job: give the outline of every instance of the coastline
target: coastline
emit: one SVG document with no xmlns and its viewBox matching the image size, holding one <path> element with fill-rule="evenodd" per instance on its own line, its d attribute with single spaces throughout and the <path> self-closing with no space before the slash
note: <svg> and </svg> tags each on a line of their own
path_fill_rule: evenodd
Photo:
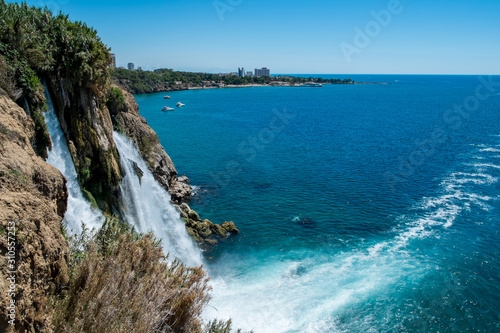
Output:
<svg viewBox="0 0 500 333">
<path fill-rule="evenodd" d="M 245 85 L 235 85 L 213 86 L 204 87 L 198 86 L 187 86 L 189 87 L 171 89 L 171 88 L 149 91 L 137 94 L 138 93 L 132 93 L 135 95 L 156 93 L 165 92 L 175 91 L 198 90 L 214 89 L 237 88 L 244 88 L 267 87 L 277 87 L 300 88 L 307 88 L 300 85 L 288 85 L 266 84 L 249 84 Z M 380 82 L 353 82 L 351 83 L 322 83 L 322 85 L 388 85 L 392 83 Z M 121 86 L 125 89 L 127 87 Z"/>
</svg>

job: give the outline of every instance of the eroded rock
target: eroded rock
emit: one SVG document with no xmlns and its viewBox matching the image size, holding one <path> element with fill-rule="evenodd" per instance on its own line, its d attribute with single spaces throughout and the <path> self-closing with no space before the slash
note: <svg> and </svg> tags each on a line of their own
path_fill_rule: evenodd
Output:
<svg viewBox="0 0 500 333">
<path fill-rule="evenodd" d="M 8 237 L 9 226 L 15 230 L 16 268 L 16 332 L 51 332 L 52 326 L 51 297 L 62 290 L 68 284 L 69 278 L 68 271 L 69 249 L 62 232 L 62 219 L 66 210 L 68 193 L 66 186 L 66 180 L 58 170 L 46 163 L 36 155 L 30 143 L 34 134 L 34 124 L 30 117 L 0 89 L 0 123 L 2 127 L 0 134 L 0 253 L 6 254 L 10 246 Z M 6 315 L 7 311 L 6 306 L 10 301 L 7 293 L 8 287 L 8 269 L 1 269 L 0 274 L 0 288 L 3 292 L 0 297 L 0 331 L 6 331 L 8 325 Z M 6 255 L 0 255 L 0 267 L 6 268 L 8 263 Z"/>
</svg>

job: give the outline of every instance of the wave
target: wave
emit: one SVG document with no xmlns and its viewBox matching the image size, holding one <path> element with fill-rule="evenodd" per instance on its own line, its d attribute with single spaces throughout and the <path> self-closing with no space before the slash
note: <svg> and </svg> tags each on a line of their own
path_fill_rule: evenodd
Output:
<svg viewBox="0 0 500 333">
<path fill-rule="evenodd" d="M 491 163 L 477 163 L 473 164 L 467 164 L 476 168 L 478 168 L 478 170 L 487 169 L 487 168 L 500 169 L 500 165 L 496 165 Z"/>
<path fill-rule="evenodd" d="M 333 245 L 327 241 L 312 248 L 295 249 L 292 253 L 278 254 L 265 250 L 239 255 L 226 255 L 210 267 L 212 274 L 213 300 L 205 315 L 209 318 L 218 317 L 233 320 L 234 326 L 258 332 L 333 332 L 372 331 L 378 325 L 397 325 L 385 321 L 389 311 L 399 311 L 398 304 L 393 304 L 394 299 L 405 299 L 397 293 L 410 293 L 433 271 L 440 269 L 427 262 L 423 251 L 412 245 L 417 242 L 438 238 L 453 227 L 458 218 L 467 211 L 487 212 L 492 209 L 491 203 L 500 198 L 489 195 L 487 190 L 498 182 L 497 165 L 493 163 L 470 163 L 477 157 L 491 158 L 487 147 L 475 147 L 468 159 L 447 174 L 440 182 L 435 195 L 423 198 L 411 207 L 410 213 L 396 218 L 396 227 L 390 233 L 371 240 L 360 240 L 357 244 Z M 299 216 L 292 215 L 288 220 L 298 220 Z M 397 330 L 396 326 L 390 326 L 386 331 Z"/>
<path fill-rule="evenodd" d="M 479 151 L 484 152 L 494 152 L 496 153 L 500 152 L 500 149 L 492 147 L 487 147 L 489 148 L 484 148 Z"/>
</svg>

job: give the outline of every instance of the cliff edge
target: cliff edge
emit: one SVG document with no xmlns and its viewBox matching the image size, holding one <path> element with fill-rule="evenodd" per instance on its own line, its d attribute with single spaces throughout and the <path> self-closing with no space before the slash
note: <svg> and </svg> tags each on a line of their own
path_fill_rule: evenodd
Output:
<svg viewBox="0 0 500 333">
<path fill-rule="evenodd" d="M 35 133 L 33 120 L 0 88 L 0 267 L 9 268 L 0 270 L 0 289 L 4 291 L 0 297 L 0 331 L 7 332 L 9 327 L 7 314 L 11 303 L 11 299 L 15 299 L 16 313 L 16 331 L 44 332 L 50 330 L 52 316 L 50 302 L 50 297 L 68 283 L 68 246 L 62 231 L 62 219 L 66 210 L 68 193 L 64 176 L 55 168 L 46 163 L 35 154 L 31 144 Z M 14 292 L 10 296 L 6 291 L 11 290 L 11 283 L 15 284 Z M 9 273 L 13 267 L 14 274 Z"/>
</svg>

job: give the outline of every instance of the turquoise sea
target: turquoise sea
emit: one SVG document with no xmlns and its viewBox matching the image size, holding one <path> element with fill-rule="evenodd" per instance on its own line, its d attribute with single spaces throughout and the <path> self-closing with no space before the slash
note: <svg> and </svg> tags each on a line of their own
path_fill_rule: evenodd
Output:
<svg viewBox="0 0 500 333">
<path fill-rule="evenodd" d="M 191 206 L 203 217 L 217 223 L 232 219 L 241 231 L 240 235 L 228 239 L 204 254 L 206 265 L 212 277 L 213 298 L 205 313 L 206 318 L 232 318 L 235 327 L 262 332 L 499 332 L 500 325 L 500 76 L 320 75 L 326 78 L 351 78 L 357 81 L 389 84 L 325 85 L 319 88 L 267 87 L 195 90 L 135 96 L 142 114 L 155 131 L 181 174 L 186 174 L 197 189 Z M 171 112 L 160 112 L 164 105 L 174 107 L 179 100 L 186 105 Z"/>
</svg>

